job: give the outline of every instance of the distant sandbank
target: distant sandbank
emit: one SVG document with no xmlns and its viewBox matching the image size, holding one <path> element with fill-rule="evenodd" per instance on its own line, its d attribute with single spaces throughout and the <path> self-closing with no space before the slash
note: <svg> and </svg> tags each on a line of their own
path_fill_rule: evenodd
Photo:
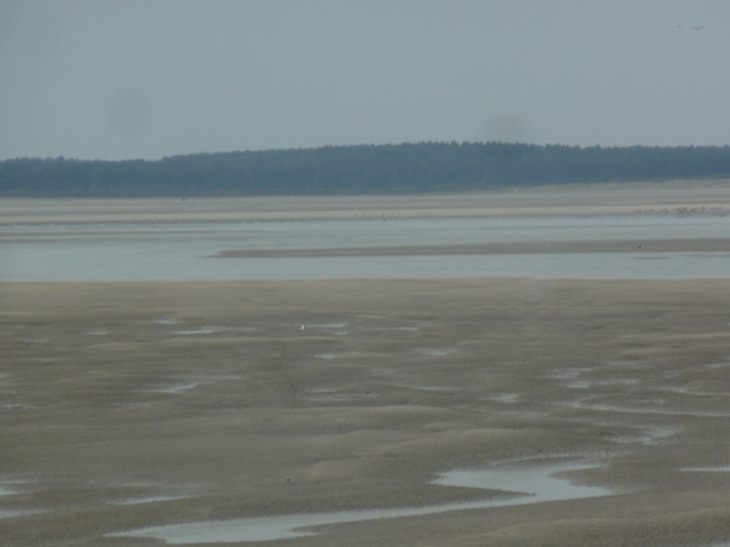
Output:
<svg viewBox="0 0 730 547">
<path fill-rule="evenodd" d="M 0 224 L 100 223 L 105 222 L 211 222 L 278 221 L 357 219 L 382 220 L 412 218 L 514 216 L 554 216 L 632 214 L 724 214 L 730 210 L 730 180 L 715 181 L 678 181 L 659 183 L 609 183 L 519 188 L 507 188 L 499 191 L 401 196 L 321 196 L 242 197 L 174 199 L 170 198 L 126 199 L 43 199 L 0 198 Z"/>
<path fill-rule="evenodd" d="M 213 258 L 310 258 L 337 257 L 459 255 L 508 254 L 542 254 L 634 252 L 638 253 L 679 252 L 715 252 L 730 251 L 730 238 L 716 238 L 714 239 L 676 239 L 640 241 L 574 241 L 507 243 L 484 243 L 474 244 L 373 247 L 324 248 L 316 249 L 305 248 L 299 249 L 246 249 L 222 251 L 215 254 Z"/>
</svg>

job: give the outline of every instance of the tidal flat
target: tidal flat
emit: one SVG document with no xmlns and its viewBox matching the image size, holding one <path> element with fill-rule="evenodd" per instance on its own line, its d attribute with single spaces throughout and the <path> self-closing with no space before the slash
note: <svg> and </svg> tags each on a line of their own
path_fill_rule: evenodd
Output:
<svg viewBox="0 0 730 547">
<path fill-rule="evenodd" d="M 92 546 L 164 545 L 164 539 L 120 534 L 165 526 L 313 514 L 321 515 L 464 504 L 465 509 L 350 522 L 333 520 L 288 539 L 273 540 L 265 545 L 318 546 L 412 545 L 417 546 L 699 546 L 730 542 L 730 407 L 730 280 L 634 280 L 442 279 L 438 280 L 355 280 L 0 284 L 0 537 L 5 546 Z M 490 488 L 439 479 L 520 467 L 565 469 L 558 477 L 608 495 L 486 507 L 481 502 L 523 495 L 531 487 L 521 482 Z"/>
</svg>

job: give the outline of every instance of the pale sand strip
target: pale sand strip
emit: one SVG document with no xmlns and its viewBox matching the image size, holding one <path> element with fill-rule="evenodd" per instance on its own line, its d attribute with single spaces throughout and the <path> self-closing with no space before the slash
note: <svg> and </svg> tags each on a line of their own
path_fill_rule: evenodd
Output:
<svg viewBox="0 0 730 547">
<path fill-rule="evenodd" d="M 719 213 L 730 210 L 730 200 L 720 205 L 705 203 L 691 203 L 671 209 L 664 207 L 641 208 L 636 206 L 598 206 L 564 207 L 456 208 L 422 209 L 363 209 L 356 212 L 327 210 L 311 211 L 236 212 L 224 213 L 209 212 L 199 213 L 182 213 L 122 214 L 118 213 L 65 215 L 4 215 L 0 220 L 0 224 L 100 223 L 203 222 L 247 222 L 270 221 L 378 219 L 438 218 L 469 217 L 547 216 L 585 216 L 650 213 Z"/>
<path fill-rule="evenodd" d="M 571 185 L 500 191 L 402 196 L 358 196 L 211 198 L 178 199 L 168 198 L 126 199 L 0 199 L 0 224 L 34 223 L 165 222 L 224 222 L 245 221 L 371 219 L 513 216 L 533 216 L 544 215 L 559 216 L 651 213 L 658 214 L 724 213 L 730 210 L 730 183 L 724 181 L 678 182 L 671 183 Z"/>
</svg>

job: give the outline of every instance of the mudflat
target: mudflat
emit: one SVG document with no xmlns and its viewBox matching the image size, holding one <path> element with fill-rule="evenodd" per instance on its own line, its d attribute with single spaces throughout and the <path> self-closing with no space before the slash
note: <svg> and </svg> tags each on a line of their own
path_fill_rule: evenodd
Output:
<svg viewBox="0 0 730 547">
<path fill-rule="evenodd" d="M 500 497 L 504 492 L 431 483 L 439 474 L 456 469 L 490 469 L 504 464 L 579 461 L 595 465 L 568 474 L 575 483 L 610 488 L 610 496 L 338 524 L 316 529 L 316 535 L 267 543 L 303 546 L 391 545 L 502 546 L 703 545 L 730 540 L 730 281 L 562 281 L 495 279 L 491 280 L 0 284 L 0 535 L 3 545 L 160 545 L 161 540 L 113 535 L 120 532 L 165 524 L 332 511 L 421 506 Z"/>
</svg>

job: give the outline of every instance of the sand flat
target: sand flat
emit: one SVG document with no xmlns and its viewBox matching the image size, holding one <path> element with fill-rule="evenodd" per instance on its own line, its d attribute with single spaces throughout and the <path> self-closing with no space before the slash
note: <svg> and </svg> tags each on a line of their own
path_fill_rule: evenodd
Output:
<svg viewBox="0 0 730 547">
<path fill-rule="evenodd" d="M 545 187 L 511 188 L 480 192 L 395 196 L 309 196 L 198 198 L 95 199 L 48 199 L 0 198 L 0 224 L 106 223 L 113 222 L 216 222 L 351 219 L 355 218 L 372 219 L 554 215 L 659 214 L 724 214 L 730 210 L 730 180 L 702 180 L 698 181 L 673 181 L 657 183 L 603 183 L 554 185 Z"/>
<path fill-rule="evenodd" d="M 317 535 L 266 543 L 305 546 L 437 545 L 454 546 L 698 546 L 730 542 L 730 473 L 696 471 L 728 469 L 730 433 L 730 280 L 602 281 L 508 279 L 79 283 L 0 283 L 0 539 L 7 546 L 98 546 L 161 545 L 158 540 L 115 533 L 165 525 L 313 513 L 322 514 L 474 503 L 471 509 L 358 522 L 341 522 L 316 529 Z M 150 200 L 0 200 L 0 223 L 220 221 L 568 214 L 722 215 L 730 209 L 730 184 L 724 181 L 656 183 L 584 186 L 431 196 Z M 449 471 L 564 464 L 578 461 L 587 465 L 567 475 L 578 485 L 611 489 L 613 496 L 486 508 L 479 504 L 505 493 L 432 483 Z M 326 250 L 334 256 L 483 253 L 727 251 L 728 238 L 683 240 L 564 242 L 436 246 Z M 323 250 L 259 251 L 288 256 Z"/>
<path fill-rule="evenodd" d="M 702 238 L 698 239 L 631 240 L 589 241 L 584 242 L 564 241 L 495 243 L 376 247 L 341 247 L 310 249 L 245 249 L 220 251 L 212 256 L 216 258 L 274 258 L 351 257 L 416 256 L 438 255 L 440 256 L 498 254 L 555 254 L 578 253 L 656 253 L 679 252 L 730 252 L 730 238 Z"/>
<path fill-rule="evenodd" d="M 702 545 L 730 540 L 730 474 L 686 471 L 728 466 L 730 357 L 730 281 L 568 281 L 495 279 L 491 280 L 0 284 L 0 429 L 2 436 L 0 483 L 12 493 L 0 497 L 1 526 L 0 535 L 5 545 L 153 545 L 152 540 L 107 536 L 115 532 L 183 522 L 420 506 L 488 499 L 484 490 L 431 484 L 437 476 L 454 469 L 482 469 L 512 463 L 585 461 L 595 466 L 570 474 L 580 485 L 608 487 L 618 495 L 334 525 L 315 536 L 286 540 L 288 545 L 616 545 Z"/>
</svg>

